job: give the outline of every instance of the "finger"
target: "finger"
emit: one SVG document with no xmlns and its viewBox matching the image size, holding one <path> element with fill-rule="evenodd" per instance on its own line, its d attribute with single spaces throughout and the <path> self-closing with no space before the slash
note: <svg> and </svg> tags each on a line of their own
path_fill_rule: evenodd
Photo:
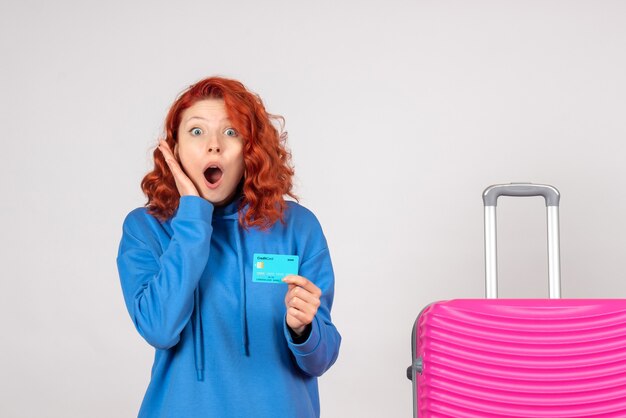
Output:
<svg viewBox="0 0 626 418">
<path fill-rule="evenodd" d="M 293 289 L 297 287 L 297 286 L 290 284 L 289 283 L 287 292 L 285 294 L 285 304 L 288 305 L 289 300 L 293 297 L 291 293 L 293 290 Z"/>
<path fill-rule="evenodd" d="M 199 196 L 198 191 L 193 183 L 182 168 L 178 161 L 173 155 L 166 141 L 162 140 L 159 144 L 159 148 L 173 176 L 176 183 L 176 186 L 181 196 L 186 195 L 192 195 Z"/>
<path fill-rule="evenodd" d="M 293 290 L 300 287 L 294 284 L 288 284 L 288 288 L 286 293 L 285 294 L 285 302 L 287 305 L 287 303 L 293 296 Z"/>
<path fill-rule="evenodd" d="M 307 290 L 311 293 L 321 296 L 322 292 L 316 285 L 304 277 L 296 275 L 288 275 L 283 278 L 283 282 L 296 285 L 302 287 Z"/>
<path fill-rule="evenodd" d="M 317 312 L 317 306 L 313 304 L 307 302 L 297 297 L 293 297 L 289 302 L 289 307 L 293 307 L 309 316 L 314 316 Z"/>
<path fill-rule="evenodd" d="M 161 140 L 158 147 L 165 159 L 173 173 L 177 175 L 182 173 L 183 175 L 184 172 L 178 161 L 171 151 L 166 141 Z"/>
<path fill-rule="evenodd" d="M 288 325 L 293 328 L 297 328 L 304 325 L 301 322 L 298 318 L 302 313 L 296 309 L 291 307 L 287 307 L 286 314 L 286 320 Z"/>
<path fill-rule="evenodd" d="M 300 287 L 295 287 L 292 291 L 288 293 L 289 300 L 294 298 L 298 298 L 316 307 L 319 307 L 320 301 L 319 296 L 313 294 L 304 288 Z"/>
<path fill-rule="evenodd" d="M 175 158 L 170 148 L 168 143 L 164 140 L 160 140 L 159 143 L 158 148 L 161 152 L 165 158 Z"/>
<path fill-rule="evenodd" d="M 172 163 L 179 163 L 173 155 L 167 144 L 163 140 L 162 142 L 158 147 L 158 148 L 161 152 L 163 156 L 163 157 L 168 165 L 172 165 Z"/>
<path fill-rule="evenodd" d="M 172 173 L 177 180 L 184 181 L 187 176 L 182 169 L 180 165 L 170 153 L 170 156 L 166 156 L 165 159 L 168 166 L 172 172 Z"/>
<path fill-rule="evenodd" d="M 287 312 L 287 315 L 290 316 L 298 322 L 299 324 L 300 325 L 296 324 L 295 328 L 299 328 L 301 326 L 310 324 L 312 321 L 313 317 L 304 313 L 304 312 L 298 310 L 292 307 L 290 307 Z M 293 329 L 295 327 L 291 325 L 290 325 Z"/>
<path fill-rule="evenodd" d="M 289 289 L 285 295 L 285 304 L 290 307 L 290 302 L 293 298 L 297 297 L 310 305 L 317 310 L 321 304 L 319 296 L 310 292 L 304 288 L 299 286 L 293 285 L 289 285 Z"/>
<path fill-rule="evenodd" d="M 292 283 L 304 289 L 313 294 L 321 295 L 321 290 L 312 282 L 304 277 L 295 275 L 297 276 L 291 276 L 291 279 Z"/>
</svg>

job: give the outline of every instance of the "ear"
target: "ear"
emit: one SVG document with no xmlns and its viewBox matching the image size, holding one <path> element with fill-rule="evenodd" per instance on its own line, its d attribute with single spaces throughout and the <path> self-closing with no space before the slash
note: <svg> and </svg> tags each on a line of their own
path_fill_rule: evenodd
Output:
<svg viewBox="0 0 626 418">
<path fill-rule="evenodd" d="M 178 143 L 175 143 L 174 149 L 173 152 L 176 159 L 179 160 L 178 149 Z"/>
</svg>

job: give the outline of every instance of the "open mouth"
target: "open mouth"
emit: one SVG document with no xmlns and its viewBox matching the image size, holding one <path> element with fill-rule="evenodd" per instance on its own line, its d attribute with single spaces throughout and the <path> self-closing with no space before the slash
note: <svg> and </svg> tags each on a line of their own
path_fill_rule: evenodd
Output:
<svg viewBox="0 0 626 418">
<path fill-rule="evenodd" d="M 209 167 L 204 171 L 204 175 L 206 179 L 210 184 L 214 184 L 218 182 L 221 178 L 223 173 L 221 169 L 217 166 L 213 165 Z"/>
</svg>

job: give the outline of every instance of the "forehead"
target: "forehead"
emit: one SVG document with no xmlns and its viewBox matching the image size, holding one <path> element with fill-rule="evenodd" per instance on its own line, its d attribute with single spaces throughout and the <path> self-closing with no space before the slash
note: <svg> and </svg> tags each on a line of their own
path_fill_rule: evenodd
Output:
<svg viewBox="0 0 626 418">
<path fill-rule="evenodd" d="M 183 111 L 181 115 L 181 124 L 185 124 L 190 121 L 198 119 L 217 123 L 228 120 L 226 109 L 223 99 L 215 99 L 205 99 L 198 101 L 188 108 Z"/>
</svg>

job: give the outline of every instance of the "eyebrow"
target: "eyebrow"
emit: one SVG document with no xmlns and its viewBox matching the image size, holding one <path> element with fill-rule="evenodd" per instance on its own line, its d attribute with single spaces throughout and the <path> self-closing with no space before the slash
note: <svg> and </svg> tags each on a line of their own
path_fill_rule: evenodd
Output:
<svg viewBox="0 0 626 418">
<path fill-rule="evenodd" d="M 184 122 L 187 123 L 188 123 L 194 119 L 199 119 L 208 122 L 210 122 L 211 121 L 207 119 L 199 116 L 193 116 L 191 117 Z M 217 121 L 218 122 L 229 121 L 229 119 L 227 118 L 223 118 Z"/>
</svg>

